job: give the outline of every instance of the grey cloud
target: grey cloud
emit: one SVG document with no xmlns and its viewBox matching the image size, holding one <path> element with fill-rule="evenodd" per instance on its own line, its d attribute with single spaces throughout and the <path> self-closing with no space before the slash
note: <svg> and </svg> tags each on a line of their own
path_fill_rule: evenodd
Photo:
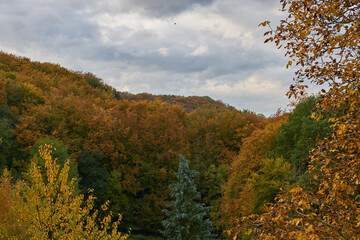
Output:
<svg viewBox="0 0 360 240">
<path fill-rule="evenodd" d="M 186 10 L 190 9 L 196 5 L 200 5 L 205 6 L 209 5 L 216 0 L 119 0 L 115 1 L 109 0 L 105 0 L 101 1 L 96 1 L 94 5 L 99 9 L 107 11 L 137 12 L 153 17 L 167 17 L 175 15 L 180 13 Z"/>
<path fill-rule="evenodd" d="M 129 88 L 131 92 L 146 92 L 162 94 L 197 95 L 208 95 L 240 108 L 246 108 L 264 113 L 275 112 L 278 106 L 284 103 L 282 92 L 259 96 L 229 94 L 215 89 L 203 89 L 210 80 L 230 87 L 249 78 L 260 69 L 268 73 L 269 78 L 274 76 L 273 69 L 284 65 L 285 60 L 277 52 L 267 51 L 261 40 L 255 39 L 260 44 L 250 48 L 243 45 L 243 36 L 226 38 L 221 31 L 210 32 L 214 29 L 207 23 L 208 19 L 200 19 L 202 25 L 198 24 L 196 28 L 178 22 L 176 26 L 171 21 L 165 26 L 161 25 L 164 19 L 186 11 L 183 15 L 189 15 L 193 10 L 199 13 L 196 17 L 202 16 L 207 17 L 221 16 L 235 26 L 239 26 L 246 33 L 251 32 L 255 38 L 262 38 L 261 30 L 256 29 L 260 18 L 274 17 L 268 8 L 277 8 L 278 0 L 255 0 L 251 1 L 225 0 L 185 0 L 181 1 L 165 0 L 104 0 L 100 1 L 90 0 L 73 1 L 69 0 L 13 0 L 9 1 L 0 1 L 0 47 L 14 53 L 29 57 L 34 60 L 56 62 L 70 69 L 94 73 L 119 90 Z M 124 12 L 132 17 L 131 12 L 136 12 L 135 24 L 121 24 L 124 18 L 114 18 L 115 23 L 103 26 L 94 20 L 94 16 L 104 15 L 123 16 Z M 203 45 L 208 51 L 203 54 L 190 54 Z M 278 79 L 286 79 L 287 75 L 278 74 Z M 145 26 L 154 20 L 156 26 Z M 103 39 L 103 31 L 107 31 L 107 39 Z M 192 18 L 187 24 L 192 25 Z M 207 11 L 215 14 L 207 15 Z M 158 51 L 165 48 L 164 52 Z M 195 5 L 204 6 L 199 8 Z M 267 104 L 272 101 L 273 105 Z"/>
<path fill-rule="evenodd" d="M 119 57 L 125 60 L 123 57 L 125 53 L 127 58 L 126 60 L 132 64 L 139 67 L 139 69 L 152 69 L 156 71 L 165 71 L 169 73 L 180 73 L 185 74 L 194 73 L 198 73 L 200 79 L 207 79 L 229 74 L 230 73 L 238 73 L 240 72 L 246 76 L 257 70 L 271 66 L 277 63 L 279 64 L 279 60 L 274 60 L 273 55 L 269 53 L 258 50 L 248 51 L 242 49 L 222 48 L 214 46 L 213 45 L 211 54 L 204 56 L 185 56 L 186 48 L 168 56 L 164 57 L 156 53 L 137 56 L 131 52 L 123 53 Z M 115 50 L 111 50 L 110 51 L 115 52 Z"/>
<path fill-rule="evenodd" d="M 49 57 L 52 53 L 65 54 L 74 54 L 72 55 L 87 53 L 93 49 L 96 49 L 96 45 L 98 41 L 98 26 L 88 20 L 89 16 L 74 9 L 72 5 L 64 4 L 64 2 L 48 1 L 37 1 L 31 2 L 23 0 L 14 0 L 13 4 L 0 4 L 0 18 L 2 23 L 7 23 L 0 25 L 0 31 L 7 34 L 0 34 L 0 43 L 19 49 L 25 54 L 27 50 L 35 49 L 47 51 Z M 93 47 L 89 46 L 90 42 Z"/>
</svg>

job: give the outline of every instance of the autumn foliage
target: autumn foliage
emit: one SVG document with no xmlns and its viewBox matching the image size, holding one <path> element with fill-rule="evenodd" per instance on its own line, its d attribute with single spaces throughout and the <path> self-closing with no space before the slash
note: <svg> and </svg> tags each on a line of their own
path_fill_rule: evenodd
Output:
<svg viewBox="0 0 360 240">
<path fill-rule="evenodd" d="M 169 201 L 170 191 L 169 185 L 175 181 L 175 174 L 177 167 L 177 154 L 184 154 L 190 161 L 190 167 L 199 171 L 199 175 L 195 180 L 203 197 L 200 201 L 215 206 L 210 213 L 216 229 L 221 233 L 220 218 L 220 200 L 223 193 L 221 186 L 227 179 L 227 168 L 239 152 L 242 141 L 261 125 L 265 118 L 247 110 L 240 111 L 207 97 L 155 96 L 144 97 L 119 92 L 104 83 L 97 77 L 89 73 L 74 72 L 55 64 L 33 62 L 26 58 L 0 53 L 0 90 L 1 94 L 0 117 L 1 141 L 0 168 L 8 167 L 16 180 L 23 179 L 31 164 L 35 148 L 42 144 L 57 144 L 57 152 L 62 150 L 73 167 L 71 171 L 78 177 L 78 191 L 87 196 L 89 189 L 94 189 L 95 208 L 100 208 L 106 199 L 112 200 L 109 207 L 115 214 L 121 213 L 123 219 L 120 228 L 125 231 L 130 228 L 135 232 L 158 234 L 164 217 L 162 210 Z"/>
<path fill-rule="evenodd" d="M 270 239 L 356 239 L 360 238 L 359 223 L 360 211 L 358 197 L 359 197 L 360 127 L 359 62 L 359 1 L 317 1 L 313 0 L 299 1 L 290 1 L 282 0 L 283 8 L 290 15 L 273 31 L 269 31 L 272 36 L 268 39 L 275 42 L 277 46 L 286 48 L 287 54 L 292 59 L 289 64 L 293 62 L 300 67 L 296 74 L 295 84 L 289 91 L 289 96 L 301 94 L 306 86 L 306 81 L 310 81 L 320 85 L 328 84 L 328 89 L 322 90 L 321 98 L 317 104 L 317 112 L 313 115 L 317 119 L 321 119 L 325 116 L 330 116 L 330 122 L 333 133 L 317 143 L 317 147 L 311 152 L 309 170 L 311 186 L 298 186 L 279 196 L 276 203 L 267 207 L 266 212 L 257 217 L 251 217 L 255 228 L 251 231 L 256 233 L 257 238 Z"/>
<path fill-rule="evenodd" d="M 267 179 L 268 186 L 257 187 L 256 184 L 260 183 L 259 177 L 266 178 L 265 174 L 260 172 L 271 160 L 266 157 L 267 152 L 276 147 L 276 136 L 279 134 L 281 125 L 286 121 L 286 115 L 283 115 L 266 120 L 263 127 L 256 130 L 248 137 L 243 142 L 239 156 L 235 158 L 231 166 L 230 177 L 224 187 L 225 189 L 225 193 L 222 199 L 222 203 L 221 207 L 223 213 L 222 217 L 223 223 L 228 228 L 235 227 L 241 217 L 251 214 L 257 211 L 262 207 L 263 201 L 266 203 L 272 200 L 276 194 L 280 189 L 282 184 L 283 176 L 277 176 L 277 179 Z M 267 190 L 267 199 L 261 199 L 261 194 L 258 192 L 262 190 Z M 285 163 L 279 162 L 279 166 L 272 165 L 274 167 L 281 167 Z M 289 172 L 289 166 L 285 167 L 285 172 Z M 272 180 L 273 186 L 270 185 Z"/>
<path fill-rule="evenodd" d="M 111 220 L 111 214 L 99 219 L 99 211 L 93 209 L 94 198 L 91 196 L 85 201 L 83 195 L 76 194 L 75 179 L 70 179 L 68 174 L 70 167 L 67 161 L 62 168 L 51 156 L 53 147 L 49 145 L 40 146 L 39 152 L 40 156 L 44 161 L 44 169 L 33 161 L 27 175 L 27 181 L 17 181 L 14 191 L 9 190 L 10 184 L 10 178 L 6 170 L 2 179 L 2 192 L 6 190 L 9 195 L 3 208 L 7 211 L 3 215 L 4 222 L 0 222 L 0 233 L 2 238 L 21 239 L 122 239 L 126 239 L 128 235 L 122 235 L 117 230 L 121 218 L 113 223 Z M 106 210 L 108 203 L 102 207 L 102 210 Z M 14 232 L 14 224 L 18 230 Z"/>
<path fill-rule="evenodd" d="M 123 232 L 131 228 L 134 233 L 159 235 L 165 216 L 163 210 L 170 200 L 170 185 L 176 181 L 177 155 L 182 153 L 189 161 L 189 167 L 199 172 L 194 181 L 201 196 L 198 203 L 212 206 L 208 213 L 213 223 L 213 230 L 223 238 L 244 239 L 360 239 L 359 185 L 360 181 L 360 115 L 359 74 L 360 6 L 358 1 L 348 0 L 321 1 L 317 0 L 281 0 L 282 10 L 288 16 L 277 27 L 266 32 L 267 40 L 282 48 L 290 59 L 286 67 L 295 66 L 295 77 L 287 96 L 298 98 L 298 103 L 290 114 L 281 112 L 268 118 L 246 110 L 241 111 L 208 97 L 156 96 L 149 94 L 120 93 L 90 73 L 75 72 L 50 63 L 33 62 L 26 58 L 0 52 L 0 170 L 7 168 L 0 183 L 0 226 L 1 236 L 15 236 L 20 239 L 41 238 L 79 234 L 80 238 L 125 238 L 116 231 L 110 232 L 110 225 Z M 305 97 L 309 82 L 323 89 L 317 96 Z M 118 219 L 100 216 L 101 221 L 95 221 L 103 212 L 106 216 L 109 211 L 124 218 L 118 227 Z M 260 25 L 271 26 L 268 20 Z M 46 146 L 36 153 L 39 145 Z"/>
</svg>

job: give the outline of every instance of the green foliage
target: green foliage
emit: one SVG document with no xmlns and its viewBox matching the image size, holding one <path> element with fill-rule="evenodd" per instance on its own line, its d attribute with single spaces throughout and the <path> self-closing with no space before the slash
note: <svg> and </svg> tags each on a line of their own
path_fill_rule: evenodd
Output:
<svg viewBox="0 0 360 240">
<path fill-rule="evenodd" d="M 212 224 L 210 219 L 206 218 L 206 213 L 209 208 L 200 203 L 196 202 L 200 197 L 200 195 L 195 186 L 193 178 L 197 173 L 194 171 L 189 169 L 187 160 L 181 155 L 180 157 L 179 167 L 176 175 L 178 180 L 178 183 L 172 185 L 172 191 L 171 195 L 173 199 L 170 204 L 167 205 L 167 209 L 163 210 L 167 217 L 167 219 L 162 222 L 165 230 L 161 232 L 167 239 L 182 240 L 192 240 L 201 239 L 205 240 L 210 239 L 214 239 L 215 237 L 211 232 Z"/>
<path fill-rule="evenodd" d="M 8 107 L 7 105 L 3 105 L 1 106 L 0 107 L 0 170 L 2 169 L 7 165 L 9 165 L 9 159 L 11 156 L 11 152 L 14 139 L 14 128 L 13 130 L 14 124 L 13 115 L 11 111 Z"/>
<path fill-rule="evenodd" d="M 256 197 L 253 206 L 254 212 L 259 213 L 263 206 L 267 203 L 274 202 L 274 199 L 281 189 L 286 189 L 287 185 L 287 181 L 290 170 L 290 163 L 284 162 L 282 158 L 273 159 L 269 159 L 265 158 L 263 167 L 257 172 L 253 174 L 252 178 L 249 180 L 255 193 Z"/>
<path fill-rule="evenodd" d="M 16 79 L 16 75 L 11 73 L 6 73 L 6 75 L 5 75 L 7 79 L 10 79 L 15 80 Z"/>
<path fill-rule="evenodd" d="M 202 179 L 203 184 L 199 186 L 199 191 L 203 197 L 203 202 L 207 205 L 213 207 L 209 211 L 209 215 L 212 221 L 214 228 L 217 232 L 221 233 L 222 228 L 221 219 L 221 210 L 220 212 L 221 199 L 224 193 L 223 185 L 225 184 L 228 178 L 229 167 L 223 164 L 217 167 L 213 163 L 203 174 L 203 181 Z"/>
<path fill-rule="evenodd" d="M 116 213 L 120 213 L 121 215 L 125 217 L 123 221 L 123 227 L 127 228 L 130 224 L 128 219 L 128 215 L 129 216 L 134 213 L 133 208 L 132 202 L 124 192 L 121 182 L 123 181 L 123 176 L 120 172 L 116 170 L 112 170 L 110 173 L 110 176 L 107 183 L 108 183 L 108 193 L 109 199 L 111 203 L 110 208 L 110 210 Z"/>
<path fill-rule="evenodd" d="M 139 234 L 135 235 L 136 234 L 131 234 L 131 236 L 127 239 L 132 240 L 163 240 L 163 238 L 162 237 L 148 236 L 143 235 Z"/>
<path fill-rule="evenodd" d="M 8 105 L 11 106 L 16 106 L 18 109 L 23 110 L 26 108 L 26 104 L 32 103 L 36 104 L 40 104 L 44 103 L 44 101 L 43 97 L 29 87 L 21 83 L 17 80 L 10 80 L 12 81 L 7 81 L 6 85 L 7 101 Z"/>
<path fill-rule="evenodd" d="M 94 192 L 94 196 L 96 197 L 97 203 L 103 204 L 108 198 L 108 183 L 109 173 L 105 168 L 101 166 L 104 156 L 100 150 L 97 149 L 92 152 L 85 150 L 81 155 L 78 160 L 78 166 L 77 166 L 80 177 L 79 187 L 83 194 L 86 196 L 91 188 Z"/>
<path fill-rule="evenodd" d="M 68 159 L 68 151 L 66 146 L 59 141 L 48 137 L 46 137 L 38 139 L 30 151 L 30 156 L 31 161 L 36 162 L 43 170 L 45 166 L 44 158 L 41 157 L 40 154 L 39 150 L 40 146 L 49 145 L 50 145 L 54 148 L 51 152 L 51 157 L 57 161 L 57 162 L 60 166 L 64 166 Z M 70 169 L 68 174 L 70 179 L 76 178 L 78 176 L 77 167 L 75 164 L 70 161 L 69 164 Z"/>
<path fill-rule="evenodd" d="M 90 73 L 86 73 L 88 74 L 85 74 L 85 77 L 86 81 L 91 87 L 100 89 L 101 90 L 106 90 L 106 88 L 100 79 Z"/>
<path fill-rule="evenodd" d="M 279 146 L 266 154 L 269 157 L 273 156 L 278 157 L 282 157 L 285 161 L 291 163 L 292 181 L 297 181 L 301 180 L 302 176 L 307 170 L 309 150 L 316 146 L 316 141 L 324 138 L 330 131 L 330 124 L 327 119 L 316 120 L 312 118 L 313 108 L 317 100 L 317 97 L 312 96 L 299 103 L 294 110 L 289 116 L 288 121 L 281 126 L 280 132 L 276 140 Z"/>
</svg>

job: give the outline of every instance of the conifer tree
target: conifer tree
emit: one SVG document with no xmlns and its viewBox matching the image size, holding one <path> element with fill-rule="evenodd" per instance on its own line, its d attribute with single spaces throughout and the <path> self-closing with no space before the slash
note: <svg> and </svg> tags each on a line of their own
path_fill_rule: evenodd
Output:
<svg viewBox="0 0 360 240">
<path fill-rule="evenodd" d="M 162 222 L 165 230 L 161 232 L 167 239 L 182 240 L 205 240 L 215 239 L 215 235 L 211 233 L 212 225 L 211 219 L 207 218 L 206 212 L 210 209 L 203 204 L 196 201 L 200 198 L 200 194 L 197 190 L 193 180 L 197 172 L 189 169 L 188 162 L 182 155 L 179 155 L 180 159 L 179 166 L 176 176 L 179 181 L 171 186 L 172 190 L 171 197 L 174 199 L 166 206 L 167 208 L 162 211 L 167 215 L 167 219 Z"/>
</svg>

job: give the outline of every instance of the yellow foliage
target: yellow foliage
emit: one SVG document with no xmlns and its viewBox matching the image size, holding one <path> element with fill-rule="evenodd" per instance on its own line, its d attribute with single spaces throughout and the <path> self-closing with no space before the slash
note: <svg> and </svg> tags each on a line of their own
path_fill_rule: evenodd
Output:
<svg viewBox="0 0 360 240">
<path fill-rule="evenodd" d="M 317 147 L 310 154 L 309 175 L 312 187 L 296 187 L 278 198 L 276 203 L 268 207 L 266 212 L 260 216 L 252 218 L 254 226 L 262 226 L 255 229 L 258 233 L 257 238 L 268 239 L 275 237 L 279 239 L 360 239 L 359 219 L 360 213 L 359 197 L 360 159 L 360 80 L 360 60 L 358 56 L 360 47 L 360 30 L 359 26 L 360 14 L 359 1 L 347 0 L 321 1 L 311 0 L 282 0 L 283 10 L 289 13 L 288 17 L 276 28 L 272 39 L 278 47 L 285 47 L 286 53 L 299 68 L 296 73 L 295 86 L 291 85 L 288 96 L 298 96 L 307 86 L 302 82 L 309 81 L 318 85 L 328 84 L 328 90 L 323 90 L 320 100 L 316 106 L 318 112 L 313 116 L 316 120 L 328 115 L 332 124 L 333 134 L 317 143 Z"/>
<path fill-rule="evenodd" d="M 98 210 L 93 210 L 94 197 L 90 196 L 87 200 L 84 200 L 84 195 L 76 195 L 75 180 L 68 180 L 69 162 L 67 161 L 62 169 L 56 164 L 56 160 L 51 157 L 52 146 L 48 145 L 40 146 L 39 152 L 40 157 L 44 159 L 45 165 L 45 172 L 43 172 L 35 162 L 33 162 L 27 176 L 29 181 L 18 181 L 15 187 L 13 204 L 11 209 L 17 217 L 18 225 L 25 230 L 30 239 L 118 239 L 123 240 L 127 239 L 128 235 L 123 235 L 117 231 L 121 218 L 112 224 L 111 219 L 111 213 L 100 220 Z M 5 229 L 3 237 L 14 239 L 21 239 L 18 234 L 12 232 Z M 103 206 L 103 210 L 107 210 L 109 202 Z"/>
</svg>

